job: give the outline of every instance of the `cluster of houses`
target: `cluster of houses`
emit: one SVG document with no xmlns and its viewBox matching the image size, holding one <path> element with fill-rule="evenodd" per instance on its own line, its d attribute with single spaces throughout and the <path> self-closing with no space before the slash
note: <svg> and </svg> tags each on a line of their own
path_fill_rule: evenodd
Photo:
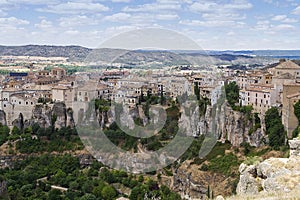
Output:
<svg viewBox="0 0 300 200">
<path fill-rule="evenodd" d="M 13 72 L 7 75 L 1 77 L 0 100 L 0 109 L 6 113 L 7 124 L 11 126 L 14 119 L 18 118 L 19 114 L 22 113 L 25 119 L 31 118 L 34 107 L 38 104 L 46 104 L 50 106 L 54 102 L 65 102 L 66 106 L 73 109 L 75 122 L 78 118 L 78 114 L 79 110 L 86 110 L 90 101 L 96 98 L 102 98 L 124 103 L 134 108 L 141 96 L 154 95 L 165 95 L 175 100 L 177 96 L 181 95 L 184 93 L 192 94 L 195 90 L 195 86 L 199 87 L 200 95 L 209 99 L 213 105 L 220 96 L 220 88 L 228 81 L 235 81 L 238 85 L 240 89 L 240 100 L 239 104 L 244 106 L 251 105 L 256 112 L 263 116 L 268 109 L 274 106 L 281 108 L 283 123 L 290 137 L 292 132 L 298 125 L 298 121 L 294 114 L 293 106 L 300 98 L 300 66 L 289 60 L 281 60 L 279 64 L 272 68 L 262 70 L 238 71 L 231 70 L 205 73 L 201 71 L 191 71 L 187 70 L 175 71 L 160 70 L 154 71 L 147 71 L 139 75 L 133 70 L 129 71 L 123 70 L 106 70 L 95 73 L 88 73 L 84 72 L 71 75 L 67 75 L 66 70 L 62 68 L 53 68 L 50 70 L 31 71 L 27 73 L 21 73 Z"/>
<path fill-rule="evenodd" d="M 130 108 L 135 107 L 142 95 L 146 96 L 150 94 L 155 96 L 159 96 L 163 95 L 171 98 L 175 100 L 177 96 L 181 95 L 185 93 L 190 94 L 194 94 L 193 81 L 195 80 L 199 83 L 199 87 L 208 87 L 208 84 L 213 83 L 212 78 L 204 77 L 199 78 L 201 74 L 191 74 L 191 72 L 181 73 L 177 73 L 162 71 L 150 72 L 148 71 L 141 75 L 131 71 L 119 70 L 106 70 L 95 73 L 88 73 L 84 72 L 71 75 L 67 75 L 65 69 L 56 67 L 49 70 L 45 70 L 25 72 L 12 72 L 8 75 L 2 76 L 0 92 L 0 109 L 6 113 L 7 124 L 11 127 L 13 120 L 18 119 L 19 113 L 23 114 L 24 119 L 31 119 L 33 108 L 38 104 L 45 104 L 50 107 L 55 102 L 64 102 L 67 108 L 73 108 L 75 123 L 78 119 L 78 114 L 80 110 L 84 111 L 88 108 L 90 101 L 96 98 L 101 98 L 127 104 Z M 203 95 L 208 95 L 208 91 L 212 91 L 210 87 Z"/>
<path fill-rule="evenodd" d="M 294 109 L 293 105 L 300 99 L 300 66 L 292 61 L 282 59 L 277 66 L 268 69 L 262 70 L 245 71 L 241 72 L 235 77 L 232 80 L 236 81 L 240 89 L 240 104 L 244 106 L 250 105 L 253 107 L 254 111 L 260 114 L 260 116 L 264 116 L 265 112 L 270 108 L 275 106 L 281 109 L 282 115 L 282 121 L 286 129 L 288 136 L 291 137 L 294 130 L 298 125 L 298 121 L 294 113 Z"/>
</svg>

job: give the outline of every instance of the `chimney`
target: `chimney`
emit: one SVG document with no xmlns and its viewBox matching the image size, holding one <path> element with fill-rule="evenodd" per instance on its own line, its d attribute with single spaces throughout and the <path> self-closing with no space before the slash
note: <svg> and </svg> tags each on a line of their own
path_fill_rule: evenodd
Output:
<svg viewBox="0 0 300 200">
<path fill-rule="evenodd" d="M 283 63 L 286 62 L 286 59 L 281 59 L 280 58 L 279 63 Z"/>
</svg>

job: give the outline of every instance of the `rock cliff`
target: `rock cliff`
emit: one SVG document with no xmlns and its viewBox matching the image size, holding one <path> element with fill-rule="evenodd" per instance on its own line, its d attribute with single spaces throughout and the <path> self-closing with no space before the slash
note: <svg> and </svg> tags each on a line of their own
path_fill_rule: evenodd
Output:
<svg viewBox="0 0 300 200">
<path fill-rule="evenodd" d="M 296 191 L 300 189 L 300 141 L 299 139 L 289 140 L 289 144 L 291 148 L 289 158 L 270 158 L 262 162 L 251 165 L 241 164 L 239 169 L 240 173 L 240 179 L 237 188 L 237 194 L 242 196 L 243 195 L 256 195 L 262 193 L 288 193 Z"/>
<path fill-rule="evenodd" d="M 73 112 L 71 108 L 67 109 L 65 103 L 61 102 L 56 102 L 56 103 L 48 105 L 49 104 L 40 104 L 36 105 L 32 111 L 32 115 L 30 119 L 28 119 L 24 118 L 22 112 L 17 119 L 13 119 L 13 126 L 17 126 L 20 129 L 22 129 L 32 125 L 35 123 L 39 124 L 40 127 L 44 127 L 46 128 L 52 125 L 52 124 L 55 120 L 55 127 L 58 128 L 70 126 L 74 128 L 75 124 L 73 117 Z M 0 111 L 0 123 L 7 125 L 6 124 L 6 115 L 4 111 Z"/>
<path fill-rule="evenodd" d="M 238 111 L 234 111 L 226 102 L 220 108 L 218 112 L 215 117 L 213 117 L 214 113 L 212 106 L 207 106 L 205 115 L 201 117 L 198 126 L 199 134 L 207 135 L 211 130 L 215 130 L 213 134 L 216 134 L 217 138 L 223 141 L 228 140 L 234 146 L 240 146 L 241 143 L 246 142 L 252 145 L 257 147 L 263 145 L 266 138 L 263 128 L 258 128 L 257 130 L 250 134 L 250 130 L 253 126 L 253 120 L 249 119 L 247 115 L 243 113 Z"/>
<path fill-rule="evenodd" d="M 0 122 L 2 125 L 6 125 L 7 124 L 6 117 L 6 113 L 2 110 L 0 110 Z"/>
</svg>

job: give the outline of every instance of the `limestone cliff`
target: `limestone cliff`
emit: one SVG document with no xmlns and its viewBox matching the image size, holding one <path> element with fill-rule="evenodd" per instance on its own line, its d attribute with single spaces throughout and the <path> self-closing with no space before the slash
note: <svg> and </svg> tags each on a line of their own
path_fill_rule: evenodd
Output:
<svg viewBox="0 0 300 200">
<path fill-rule="evenodd" d="M 249 120 L 247 115 L 243 113 L 238 111 L 234 111 L 226 102 L 218 110 L 214 117 L 214 112 L 215 112 L 211 105 L 207 107 L 205 115 L 201 117 L 198 126 L 199 134 L 207 135 L 212 129 L 217 138 L 223 141 L 228 140 L 234 146 L 240 146 L 241 143 L 246 142 L 252 145 L 257 147 L 263 145 L 266 139 L 265 134 L 262 127 L 250 134 L 250 130 L 253 126 L 253 120 Z"/>
<path fill-rule="evenodd" d="M 7 124 L 6 117 L 6 113 L 2 110 L 0 110 L 0 122 L 2 125 L 6 125 Z"/>
<path fill-rule="evenodd" d="M 75 126 L 75 122 L 74 122 L 72 109 L 70 108 L 67 109 L 65 103 L 61 102 L 55 102 L 52 106 L 46 105 L 37 105 L 33 111 L 32 119 L 29 120 L 36 123 L 43 127 L 49 127 L 55 120 L 55 127 L 58 128 L 70 126 L 73 127 Z"/>
<path fill-rule="evenodd" d="M 241 164 L 239 169 L 240 173 L 240 179 L 237 188 L 237 194 L 241 196 L 246 195 L 256 195 L 264 193 L 279 193 L 283 194 L 288 193 L 292 193 L 300 189 L 300 140 L 296 139 L 289 141 L 290 149 L 290 158 L 271 158 L 266 160 L 262 162 L 251 165 Z"/>
<path fill-rule="evenodd" d="M 67 109 L 65 103 L 61 102 L 57 102 L 53 104 L 40 104 L 36 105 L 32 111 L 32 115 L 30 119 L 28 119 L 24 118 L 22 112 L 20 114 L 18 118 L 17 119 L 13 119 L 12 126 L 16 126 L 20 129 L 22 129 L 32 125 L 35 123 L 39 124 L 40 127 L 44 127 L 46 128 L 50 126 L 55 120 L 55 124 L 54 124 L 56 128 L 65 127 L 69 126 L 74 127 L 75 123 L 73 117 L 73 112 L 71 108 Z M 0 123 L 5 124 L 6 124 L 6 115 L 4 111 L 0 111 Z"/>
</svg>

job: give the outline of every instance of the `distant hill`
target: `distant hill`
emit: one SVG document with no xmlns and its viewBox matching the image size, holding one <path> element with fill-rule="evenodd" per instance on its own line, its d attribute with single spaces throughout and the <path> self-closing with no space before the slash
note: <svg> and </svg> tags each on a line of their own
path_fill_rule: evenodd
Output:
<svg viewBox="0 0 300 200">
<path fill-rule="evenodd" d="M 71 61 L 77 61 L 92 60 L 101 58 L 102 63 L 109 63 L 113 61 L 128 66 L 145 66 L 181 64 L 204 65 L 209 65 L 213 64 L 220 65 L 243 65 L 247 64 L 254 65 L 263 65 L 272 63 L 279 60 L 271 56 L 274 51 L 191 51 L 187 52 L 179 51 L 160 51 L 136 50 L 132 51 L 119 49 L 114 49 L 104 48 L 95 50 L 79 46 L 62 46 L 40 45 L 26 45 L 24 46 L 0 46 L 0 56 L 6 55 L 19 56 L 31 56 L 54 57 L 67 57 Z M 275 55 L 279 55 L 278 50 Z M 288 54 L 293 52 L 284 52 Z M 259 56 L 254 53 L 257 52 Z"/>
<path fill-rule="evenodd" d="M 0 46 L 0 56 L 6 55 L 17 56 L 32 56 L 53 57 L 67 57 L 71 60 L 79 61 L 84 59 L 92 50 L 92 49 L 87 48 L 79 46 L 60 46 L 38 45 L 27 45 L 25 46 Z"/>
</svg>

